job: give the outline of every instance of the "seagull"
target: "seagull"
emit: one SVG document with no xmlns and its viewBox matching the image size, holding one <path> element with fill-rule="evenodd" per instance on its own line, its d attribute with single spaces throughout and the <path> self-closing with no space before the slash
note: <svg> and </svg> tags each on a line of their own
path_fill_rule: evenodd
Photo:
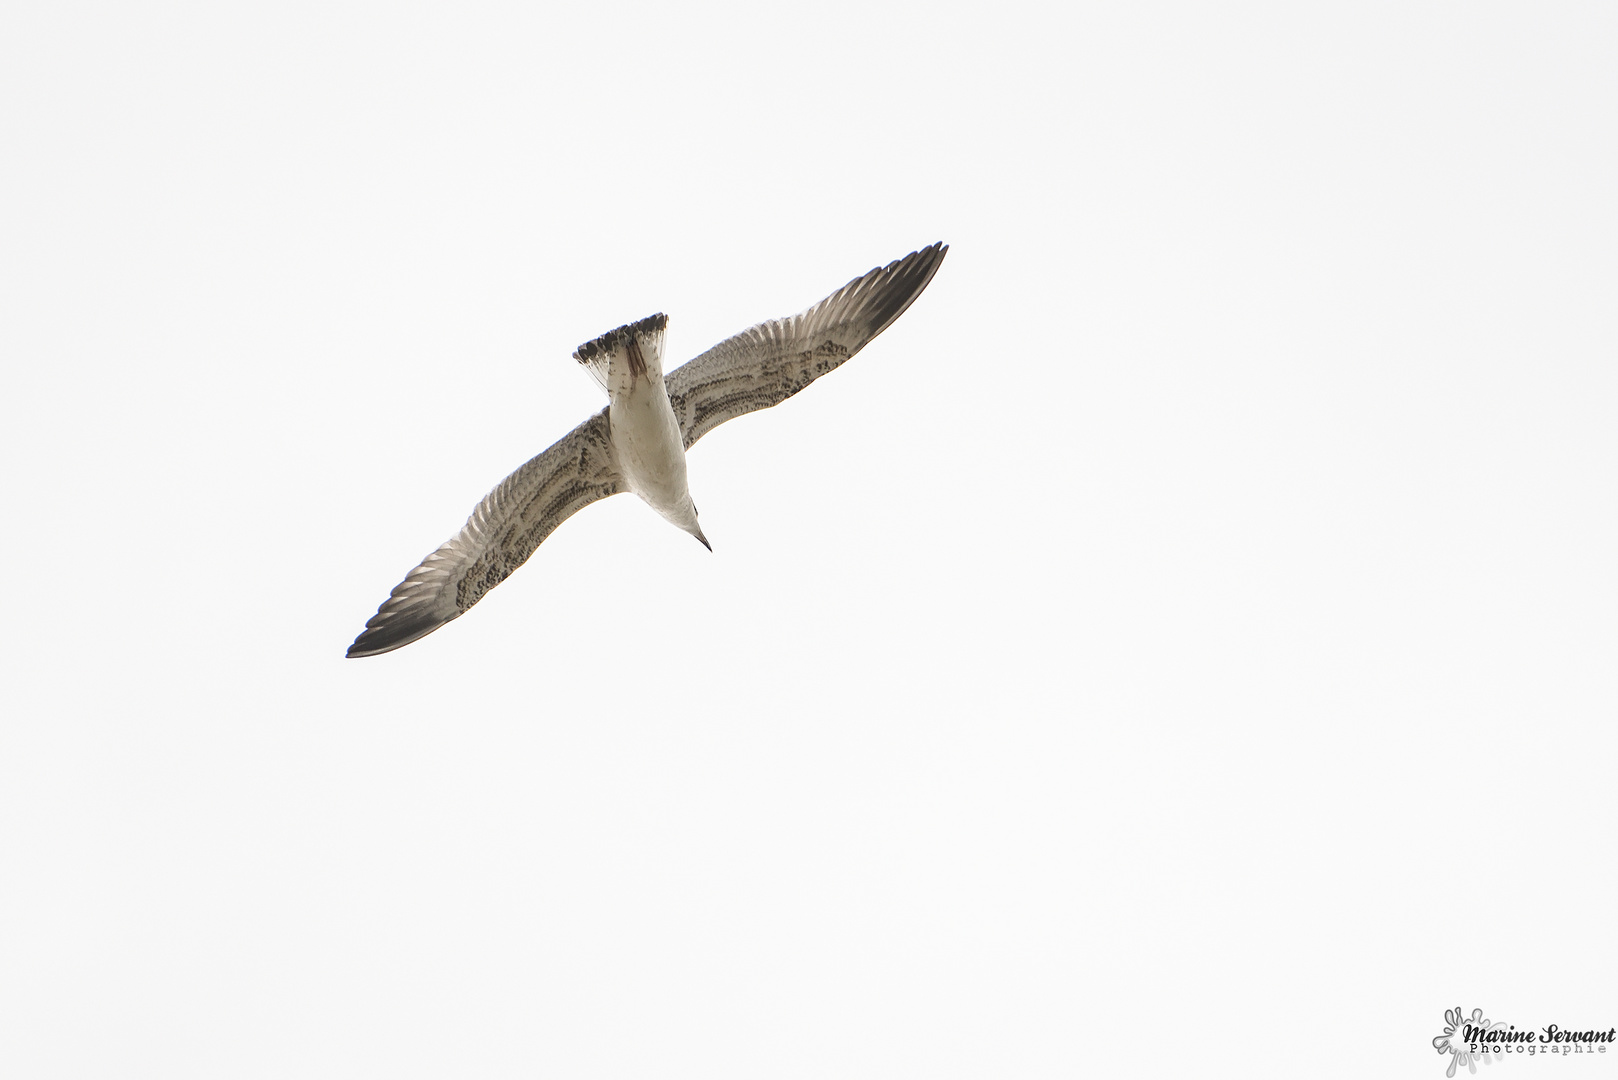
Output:
<svg viewBox="0 0 1618 1080">
<path fill-rule="evenodd" d="M 607 393 L 610 404 L 508 476 L 479 503 L 459 533 L 426 557 L 392 592 L 346 652 L 349 658 L 377 655 L 408 645 L 464 614 L 523 563 L 564 520 L 591 503 L 626 491 L 635 493 L 658 514 L 711 549 L 688 488 L 686 453 L 702 436 L 727 420 L 777 405 L 845 362 L 895 321 L 927 287 L 949 248 L 937 243 L 867 273 L 795 316 L 763 322 L 718 344 L 665 376 L 661 364 L 667 316 L 660 313 L 618 328 L 579 347 L 573 356 Z"/>
</svg>

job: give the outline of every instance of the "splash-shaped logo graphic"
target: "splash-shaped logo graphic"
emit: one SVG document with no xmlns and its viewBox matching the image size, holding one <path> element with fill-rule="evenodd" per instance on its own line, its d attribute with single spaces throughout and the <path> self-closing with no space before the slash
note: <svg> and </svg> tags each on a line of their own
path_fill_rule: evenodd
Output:
<svg viewBox="0 0 1618 1080">
<path fill-rule="evenodd" d="M 1477 1074 L 1476 1062 L 1481 1058 L 1487 1063 L 1492 1063 L 1491 1057 L 1470 1050 L 1469 1043 L 1478 1041 L 1477 1036 L 1497 1025 L 1483 1017 L 1481 1009 L 1474 1009 L 1470 1018 L 1465 1017 L 1460 1008 L 1445 1011 L 1446 1026 L 1443 1034 L 1432 1039 L 1437 1053 L 1451 1055 L 1451 1060 L 1445 1076 L 1453 1078 L 1456 1074 L 1458 1066 L 1465 1065 L 1471 1074 Z"/>
</svg>

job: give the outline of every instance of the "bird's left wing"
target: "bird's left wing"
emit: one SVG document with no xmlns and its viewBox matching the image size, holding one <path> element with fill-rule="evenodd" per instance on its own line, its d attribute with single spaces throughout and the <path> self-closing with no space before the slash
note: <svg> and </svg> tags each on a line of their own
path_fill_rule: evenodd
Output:
<svg viewBox="0 0 1618 1080">
<path fill-rule="evenodd" d="M 711 429 L 730 419 L 779 404 L 846 361 L 895 321 L 928 285 L 949 249 L 941 242 L 860 276 L 823 300 L 793 317 L 765 321 L 719 344 L 665 376 L 665 385 L 687 450 Z"/>
<path fill-rule="evenodd" d="M 461 615 L 523 563 L 550 533 L 571 515 L 591 503 L 626 490 L 611 443 L 608 412 L 605 408 L 511 474 L 481 501 L 460 533 L 425 558 L 393 591 L 348 650 L 347 657 L 368 656 L 390 651 L 415 641 Z"/>
</svg>

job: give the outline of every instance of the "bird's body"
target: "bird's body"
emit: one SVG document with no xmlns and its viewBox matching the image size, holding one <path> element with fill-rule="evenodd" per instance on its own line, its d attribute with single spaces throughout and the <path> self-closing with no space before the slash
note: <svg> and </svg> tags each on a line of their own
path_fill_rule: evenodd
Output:
<svg viewBox="0 0 1618 1080">
<path fill-rule="evenodd" d="M 688 487 L 686 451 L 705 433 L 726 420 L 777 404 L 844 362 L 900 316 L 929 283 L 948 247 L 936 244 L 861 277 L 795 317 L 764 322 L 723 342 L 665 376 L 662 367 L 666 315 L 659 314 L 621 327 L 580 347 L 574 355 L 607 393 L 610 404 L 511 475 L 481 502 L 458 535 L 432 553 L 397 586 L 349 649 L 349 657 L 376 655 L 415 641 L 464 613 L 527 558 L 562 521 L 589 503 L 627 490 L 636 494 L 663 517 L 707 546 Z"/>
<path fill-rule="evenodd" d="M 626 486 L 668 521 L 707 544 L 699 528 L 695 508 L 689 492 L 685 451 L 679 424 L 670 405 L 661 363 L 666 317 L 660 314 L 619 329 L 580 348 L 577 354 L 585 364 L 606 366 L 610 436 Z"/>
</svg>

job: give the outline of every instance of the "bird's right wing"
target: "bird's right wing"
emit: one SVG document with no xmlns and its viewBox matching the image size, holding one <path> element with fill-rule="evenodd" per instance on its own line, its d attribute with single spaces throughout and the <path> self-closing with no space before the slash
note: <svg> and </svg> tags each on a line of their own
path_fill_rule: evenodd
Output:
<svg viewBox="0 0 1618 1080">
<path fill-rule="evenodd" d="M 626 490 L 611 443 L 608 410 L 602 410 L 506 478 L 479 504 L 460 533 L 429 555 L 397 586 L 349 649 L 347 657 L 371 656 L 409 644 L 461 615 L 523 563 L 553 530 L 574 513 L 595 501 Z"/>
<path fill-rule="evenodd" d="M 710 430 L 729 419 L 779 404 L 847 360 L 900 316 L 928 285 L 949 248 L 940 242 L 862 276 L 815 305 L 793 317 L 764 322 L 730 338 L 668 374 L 664 381 L 687 449 Z"/>
</svg>

